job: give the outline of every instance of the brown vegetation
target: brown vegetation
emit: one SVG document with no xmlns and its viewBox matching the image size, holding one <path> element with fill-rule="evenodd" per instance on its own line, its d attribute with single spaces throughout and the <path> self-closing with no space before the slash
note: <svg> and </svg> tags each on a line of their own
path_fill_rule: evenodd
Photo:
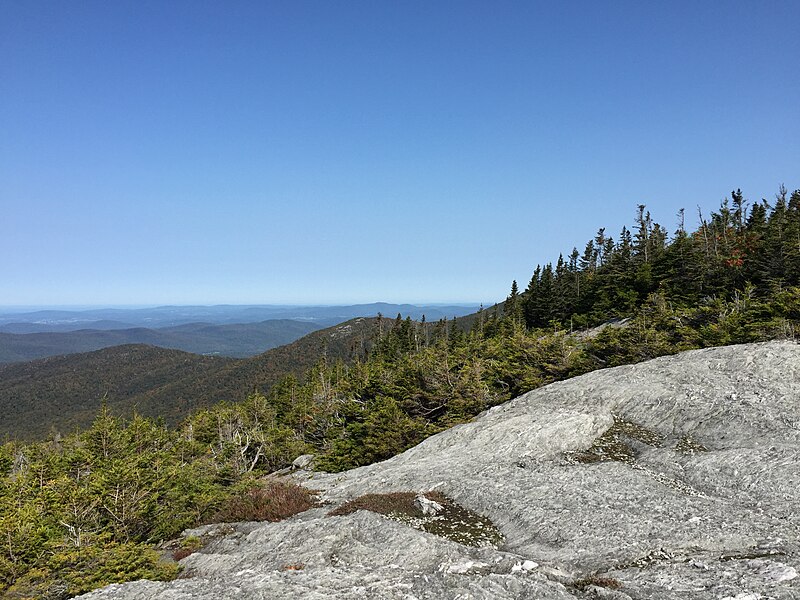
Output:
<svg viewBox="0 0 800 600">
<path fill-rule="evenodd" d="M 623 587 L 621 582 L 613 578 L 594 574 L 596 575 L 589 575 L 583 578 L 577 580 L 572 583 L 571 586 L 582 591 L 591 586 L 613 589 L 619 589 Z"/>
<path fill-rule="evenodd" d="M 405 515 L 411 517 L 419 515 L 421 511 L 413 504 L 417 494 L 413 492 L 392 492 L 380 494 L 366 494 L 345 503 L 339 507 L 329 512 L 329 516 L 341 516 L 351 514 L 358 510 L 367 510 L 385 515 L 394 514 Z M 425 492 L 424 497 L 444 505 L 449 500 L 441 492 Z"/>
<path fill-rule="evenodd" d="M 316 505 L 316 492 L 295 484 L 273 480 L 259 486 L 250 488 L 241 494 L 232 497 L 225 504 L 209 521 L 214 523 L 248 521 L 264 521 L 277 522 L 309 509 Z"/>
<path fill-rule="evenodd" d="M 186 548 L 180 548 L 172 552 L 172 557 L 174 561 L 179 561 L 183 559 L 196 552 L 196 549 Z"/>
<path fill-rule="evenodd" d="M 499 547 L 503 542 L 503 536 L 491 520 L 472 511 L 458 504 L 440 492 L 430 491 L 423 494 L 412 492 L 394 492 L 379 494 L 367 494 L 352 500 L 329 512 L 329 516 L 341 516 L 350 514 L 358 510 L 368 510 L 401 522 L 417 529 L 449 539 L 470 546 L 480 546 Z M 416 498 L 420 495 L 439 504 L 441 508 L 435 515 L 427 514 L 417 505 Z"/>
</svg>

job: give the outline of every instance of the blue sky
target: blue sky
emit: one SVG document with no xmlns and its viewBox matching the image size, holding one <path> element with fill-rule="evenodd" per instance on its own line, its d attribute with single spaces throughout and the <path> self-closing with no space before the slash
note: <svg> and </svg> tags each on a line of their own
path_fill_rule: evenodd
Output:
<svg viewBox="0 0 800 600">
<path fill-rule="evenodd" d="M 420 302 L 472 301 L 490 304 L 504 298 L 514 278 L 524 287 L 535 265 L 582 246 L 602 226 L 615 234 L 633 221 L 637 204 L 645 203 L 657 221 L 674 231 L 678 208 L 712 210 L 735 187 L 751 200 L 773 199 L 779 185 L 800 188 L 800 35 L 800 2 L 466 2 L 289 1 L 283 2 L 48 2 L 0 0 L 0 305 Z"/>
</svg>

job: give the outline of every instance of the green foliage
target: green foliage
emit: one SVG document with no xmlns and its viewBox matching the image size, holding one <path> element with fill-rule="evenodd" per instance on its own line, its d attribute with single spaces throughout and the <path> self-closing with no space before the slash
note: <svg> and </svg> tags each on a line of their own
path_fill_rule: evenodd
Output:
<svg viewBox="0 0 800 600">
<path fill-rule="evenodd" d="M 794 192 L 788 201 L 786 189 L 781 188 L 772 209 L 765 201 L 753 204 L 749 209 L 741 191 L 736 189 L 708 219 L 699 213 L 699 228 L 693 232 L 686 231 L 683 210 L 679 212 L 679 228 L 670 242 L 664 228 L 653 221 L 643 205 L 638 206 L 633 237 L 625 227 L 616 241 L 601 229 L 593 240 L 589 241 L 582 256 L 574 249 L 567 263 L 560 256 L 555 268 L 550 264 L 537 266 L 527 289 L 521 296 L 527 328 L 545 328 L 555 321 L 565 327 L 599 324 L 612 317 L 631 316 L 644 304 L 653 292 L 662 292 L 673 305 L 690 308 L 711 298 L 721 298 L 727 302 L 750 286 L 756 297 L 765 298 L 791 286 L 800 286 L 800 190 Z"/>
<path fill-rule="evenodd" d="M 11 470 L 13 465 L 14 447 L 12 444 L 8 443 L 0 446 L 0 476 L 6 476 Z"/>
<path fill-rule="evenodd" d="M 149 544 L 178 536 L 182 530 L 202 523 L 228 506 L 247 489 L 252 488 L 255 475 L 285 465 L 297 455 L 296 437 L 267 419 L 274 413 L 262 396 L 254 396 L 239 405 L 227 406 L 196 416 L 207 437 L 201 442 L 194 437 L 195 421 L 191 419 L 179 430 L 169 430 L 157 422 L 138 416 L 126 421 L 113 417 L 104 405 L 90 429 L 62 440 L 26 445 L 4 445 L 2 454 L 7 470 L 0 493 L 0 539 L 4 540 L 0 554 L 0 593 L 16 597 L 66 597 L 109 583 L 145 577 L 152 579 L 170 578 L 178 572 L 174 564 L 164 562 Z M 273 510 L 284 511 L 300 506 L 291 495 L 271 487 L 260 499 Z M 215 423 L 214 438 L 207 424 Z"/>
<path fill-rule="evenodd" d="M 7 598 L 66 598 L 90 591 L 104 585 L 137 579 L 170 580 L 178 574 L 178 566 L 173 562 L 166 561 L 148 545 L 139 543 L 117 543 L 106 539 L 91 545 L 54 547 L 52 555 L 38 567 L 29 570 L 4 591 Z"/>
<path fill-rule="evenodd" d="M 126 345 L 85 353 L 54 357 L 39 361 L 0 365 L 0 409 L 4 416 L 0 429 L 0 441 L 9 437 L 30 441 L 44 439 L 58 430 L 62 435 L 89 427 L 100 409 L 103 394 L 113 415 L 129 418 L 136 412 L 152 418 L 163 418 L 168 425 L 176 428 L 191 414 L 222 402 L 239 401 L 255 390 L 265 394 L 289 373 L 301 377 L 324 356 L 330 361 L 364 358 L 369 352 L 378 333 L 378 319 L 362 318 L 343 323 L 332 330 L 316 331 L 290 344 L 269 350 L 262 355 L 241 359 L 194 355 L 181 351 L 142 345 Z"/>
<path fill-rule="evenodd" d="M 350 403 L 345 414 L 347 419 L 344 427 L 339 430 L 339 435 L 333 440 L 329 451 L 320 460 L 321 468 L 333 471 L 369 464 L 389 458 L 420 442 L 434 431 L 427 431 L 425 420 L 413 418 L 401 409 L 396 400 L 385 396 L 378 396 L 363 404 L 356 402 Z"/>
</svg>

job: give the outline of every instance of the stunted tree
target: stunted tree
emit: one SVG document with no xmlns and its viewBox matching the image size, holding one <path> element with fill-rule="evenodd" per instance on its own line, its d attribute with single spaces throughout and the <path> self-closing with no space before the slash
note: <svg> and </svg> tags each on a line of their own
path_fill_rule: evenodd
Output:
<svg viewBox="0 0 800 600">
<path fill-rule="evenodd" d="M 521 326 L 523 322 L 523 302 L 521 298 L 516 280 L 512 282 L 510 293 L 505 302 L 504 309 L 504 315 L 507 321 L 511 323 L 514 326 Z"/>
<path fill-rule="evenodd" d="M 643 203 L 637 206 L 637 213 L 636 222 L 637 228 L 634 237 L 634 254 L 640 262 L 648 263 L 650 261 L 651 233 L 653 225 L 650 212 L 645 210 L 647 208 Z"/>
</svg>

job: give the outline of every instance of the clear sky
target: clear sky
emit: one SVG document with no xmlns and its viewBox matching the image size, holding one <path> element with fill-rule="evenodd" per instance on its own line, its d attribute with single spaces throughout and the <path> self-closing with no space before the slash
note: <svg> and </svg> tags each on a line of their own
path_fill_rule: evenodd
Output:
<svg viewBox="0 0 800 600">
<path fill-rule="evenodd" d="M 697 2 L 587 1 L 544 2 L 390 1 L 70 1 L 0 0 L 0 304 L 310 303 L 475 301 L 490 304 L 505 298 L 513 278 L 524 288 L 535 266 L 583 244 L 603 225 L 613 234 L 633 221 L 637 204 L 646 203 L 656 220 L 673 232 L 678 208 L 711 210 L 736 187 L 751 200 L 772 199 L 780 184 L 800 188 L 800 1 Z"/>
</svg>

